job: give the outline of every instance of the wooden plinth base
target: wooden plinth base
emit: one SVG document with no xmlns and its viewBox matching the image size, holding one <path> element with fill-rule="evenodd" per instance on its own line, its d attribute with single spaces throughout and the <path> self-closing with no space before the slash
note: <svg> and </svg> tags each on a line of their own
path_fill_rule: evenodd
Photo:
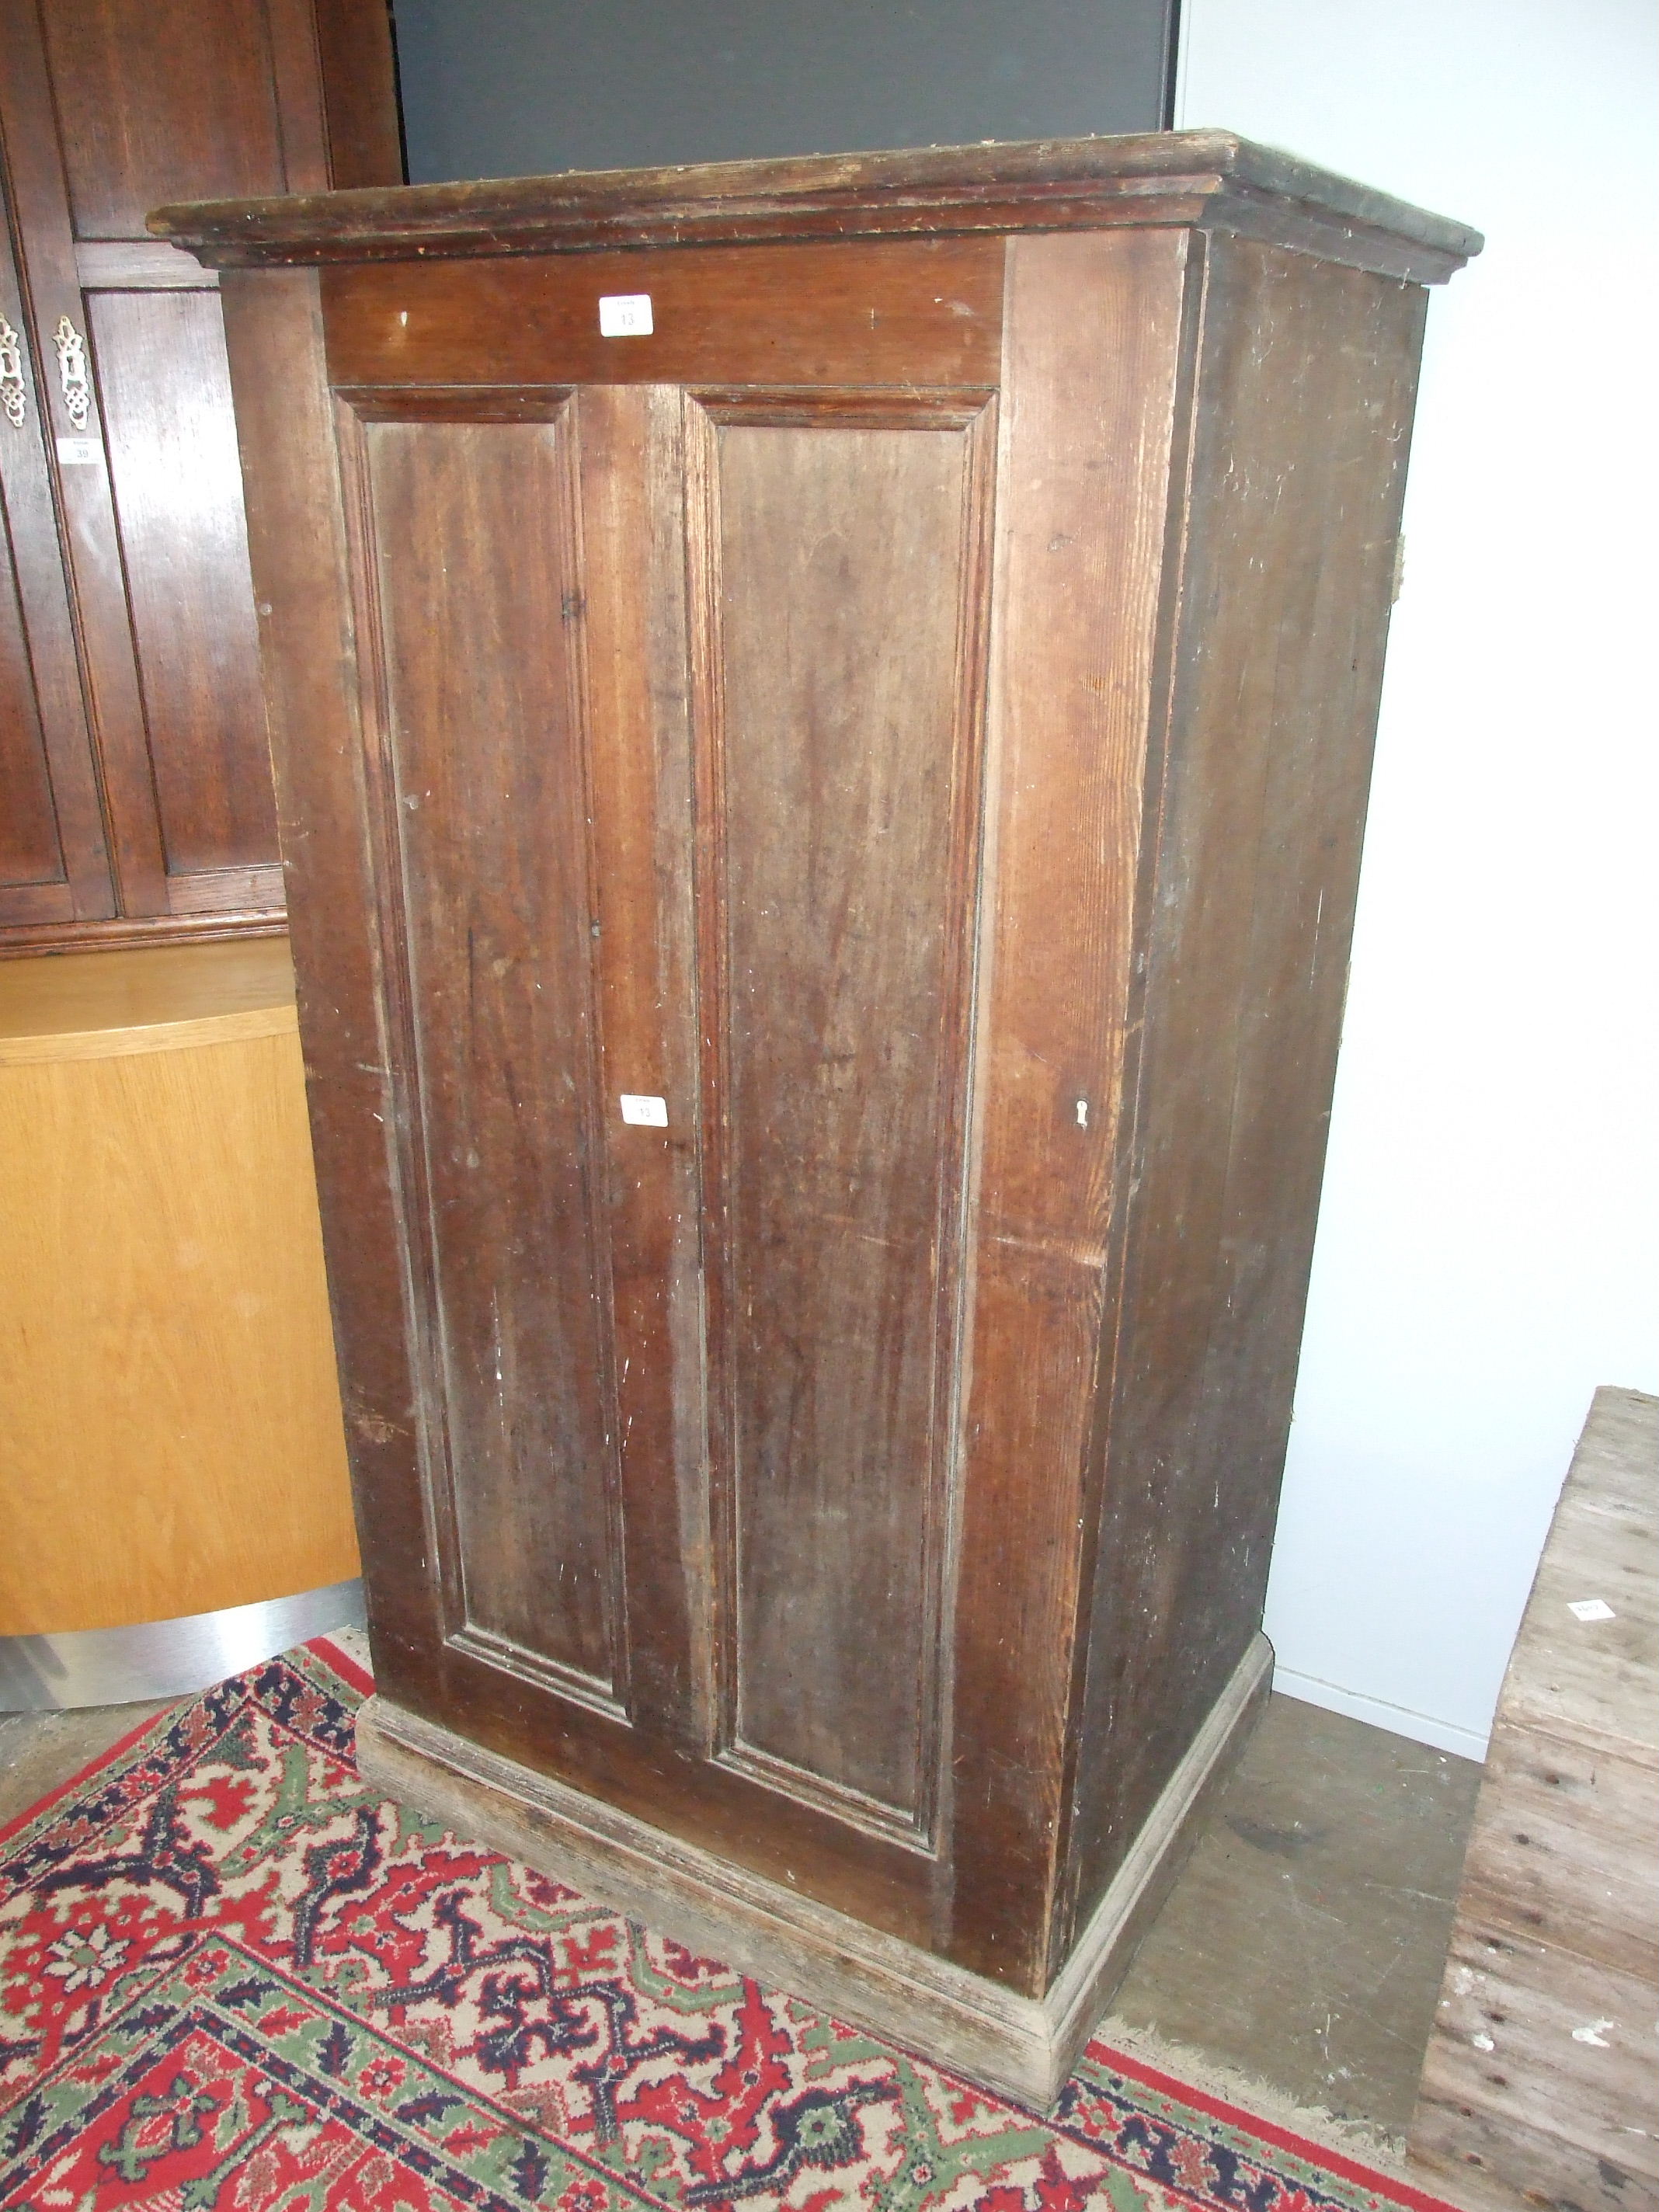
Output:
<svg viewBox="0 0 1659 2212">
<path fill-rule="evenodd" d="M 1028 1998 L 791 1891 L 434 1725 L 379 1696 L 357 1715 L 358 1762 L 366 1782 L 687 1944 L 1042 2112 L 1051 2108 L 1179 1867 L 1200 1817 L 1247 1739 L 1270 1687 L 1273 1653 L 1258 1634 L 1161 1796 L 1127 1857 L 1044 1998 Z"/>
</svg>

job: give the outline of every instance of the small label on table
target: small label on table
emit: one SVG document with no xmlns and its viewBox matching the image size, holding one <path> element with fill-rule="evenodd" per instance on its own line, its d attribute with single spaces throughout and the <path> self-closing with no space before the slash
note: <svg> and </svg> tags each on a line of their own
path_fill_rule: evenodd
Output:
<svg viewBox="0 0 1659 2212">
<path fill-rule="evenodd" d="M 55 440 L 57 457 L 61 466 L 97 465 L 102 459 L 101 441 L 89 437 L 59 436 Z"/>
<path fill-rule="evenodd" d="M 660 1097 L 629 1094 L 620 1094 L 621 1116 L 625 1123 L 653 1127 L 667 1127 L 666 1100 Z"/>
<path fill-rule="evenodd" d="M 629 295 L 602 295 L 599 301 L 599 333 L 609 337 L 653 335 L 653 325 L 651 295 L 647 294 Z"/>
<path fill-rule="evenodd" d="M 1608 1620 L 1616 1618 L 1613 1609 L 1603 1600 L 1597 1597 L 1569 1602 L 1568 1609 L 1580 1622 L 1596 1622 Z"/>
</svg>

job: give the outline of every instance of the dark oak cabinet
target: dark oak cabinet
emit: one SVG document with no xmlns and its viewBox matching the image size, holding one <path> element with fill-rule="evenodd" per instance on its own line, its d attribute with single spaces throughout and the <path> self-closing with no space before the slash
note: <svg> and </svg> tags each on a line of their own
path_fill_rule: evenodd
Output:
<svg viewBox="0 0 1659 2212">
<path fill-rule="evenodd" d="M 1261 1616 L 1314 1226 L 1425 296 L 1480 244 L 1473 233 L 1218 133 L 372 192 L 161 211 L 156 229 L 221 270 L 259 599 L 315 1142 L 379 1684 L 360 1737 L 367 1773 L 725 1956 L 1039 2102 L 1052 2099 L 1267 1686 Z"/>
<path fill-rule="evenodd" d="M 146 233 L 145 211 L 169 197 L 394 184 L 401 174 L 389 25 L 380 0 L 0 0 L 0 477 L 6 574 L 0 574 L 0 954 L 279 927 L 283 906 L 235 438 L 216 283 L 211 271 Z"/>
</svg>

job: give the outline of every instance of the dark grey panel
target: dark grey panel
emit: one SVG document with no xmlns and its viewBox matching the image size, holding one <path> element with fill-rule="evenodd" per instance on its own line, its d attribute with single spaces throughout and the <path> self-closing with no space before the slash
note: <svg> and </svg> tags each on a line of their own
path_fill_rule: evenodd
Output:
<svg viewBox="0 0 1659 2212">
<path fill-rule="evenodd" d="M 1175 0 L 395 0 L 410 181 L 725 159 L 1152 130 L 1164 126 Z"/>
</svg>

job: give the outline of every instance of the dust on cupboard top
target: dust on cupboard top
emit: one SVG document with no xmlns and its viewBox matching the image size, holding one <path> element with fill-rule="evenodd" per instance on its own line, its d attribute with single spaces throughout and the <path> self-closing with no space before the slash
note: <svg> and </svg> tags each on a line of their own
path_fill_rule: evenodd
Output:
<svg viewBox="0 0 1659 2212">
<path fill-rule="evenodd" d="M 170 205 L 150 215 L 148 228 L 215 268 L 593 252 L 607 249 L 1185 225 L 1259 239 L 1419 284 L 1444 282 L 1483 246 L 1479 232 L 1231 133 L 1210 131 L 726 162 Z"/>
</svg>

